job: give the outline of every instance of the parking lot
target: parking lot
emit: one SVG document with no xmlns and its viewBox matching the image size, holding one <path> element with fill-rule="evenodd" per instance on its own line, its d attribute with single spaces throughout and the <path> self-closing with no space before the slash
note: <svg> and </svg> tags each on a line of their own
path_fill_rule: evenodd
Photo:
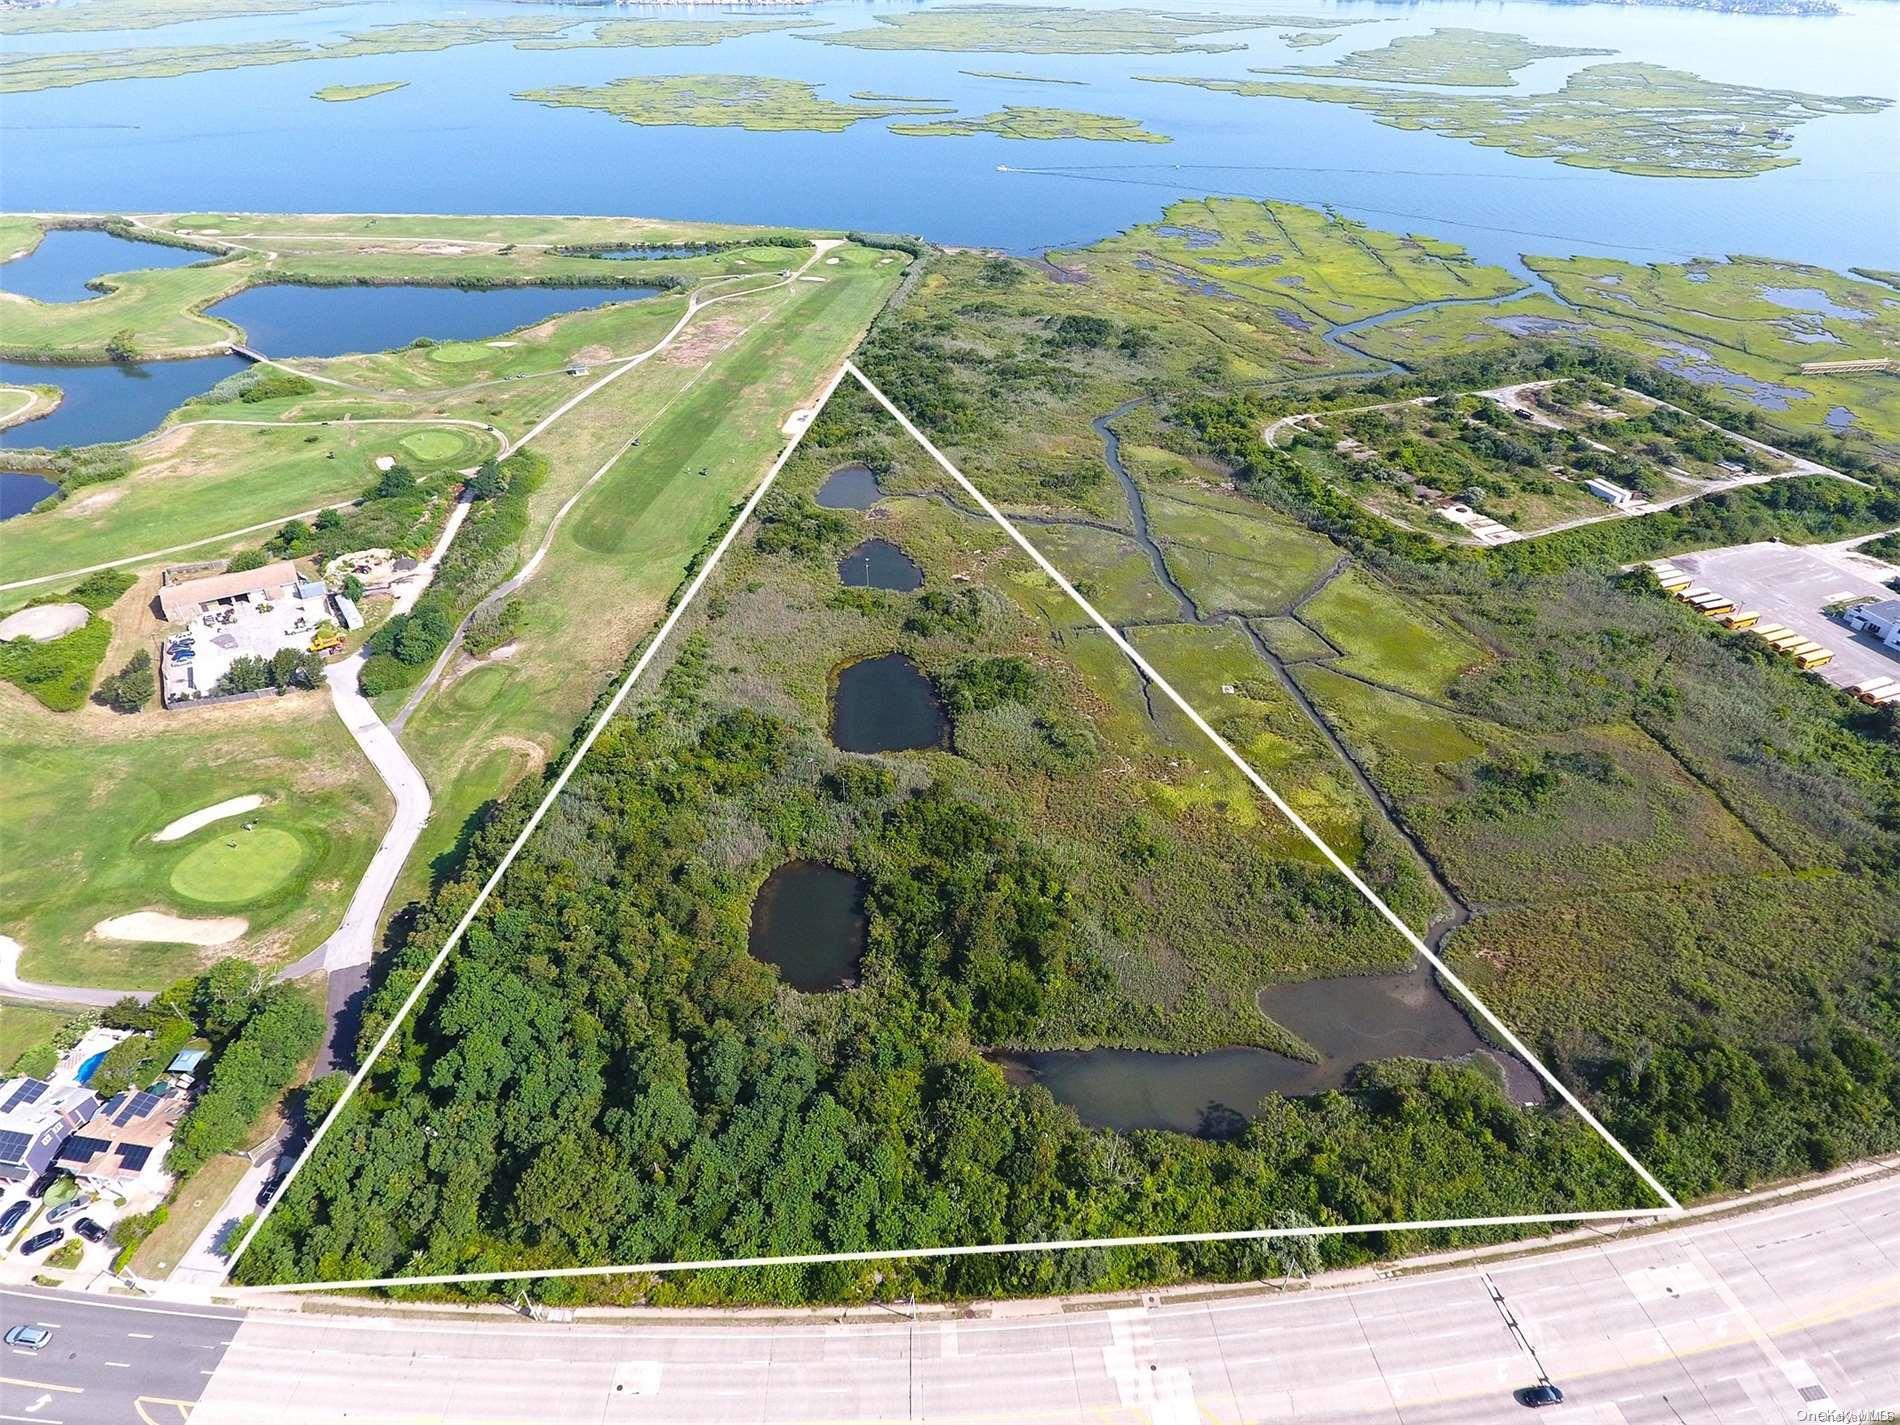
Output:
<svg viewBox="0 0 1900 1425">
<path fill-rule="evenodd" d="M 269 659 L 282 648 L 308 649 L 319 623 L 336 620 L 327 593 L 301 598 L 292 593 L 265 599 L 255 596 L 209 607 L 190 621 L 184 634 L 168 641 L 162 664 L 167 701 L 207 696 L 236 659 L 246 655 Z"/>
<path fill-rule="evenodd" d="M 1795 546 L 1766 542 L 1672 557 L 1670 562 L 1714 592 L 1736 601 L 1738 608 L 1760 611 L 1763 622 L 1779 622 L 1835 652 L 1833 661 L 1816 670 L 1816 675 L 1841 688 L 1878 676 L 1900 677 L 1900 655 L 1822 612 L 1826 606 L 1848 599 L 1894 597 L 1894 591 L 1883 580 L 1900 576 L 1900 569 L 1852 551 L 1852 541 L 1829 545 Z"/>
</svg>

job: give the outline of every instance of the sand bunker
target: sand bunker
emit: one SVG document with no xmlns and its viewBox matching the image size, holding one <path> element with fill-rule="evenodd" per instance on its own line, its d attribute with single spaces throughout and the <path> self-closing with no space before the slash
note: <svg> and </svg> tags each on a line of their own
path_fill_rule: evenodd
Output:
<svg viewBox="0 0 1900 1425">
<path fill-rule="evenodd" d="M 189 919 L 158 911 L 140 911 L 103 920 L 93 927 L 93 932 L 103 937 L 118 940 L 209 946 L 221 945 L 240 938 L 248 928 L 248 921 L 241 917 Z"/>
<path fill-rule="evenodd" d="M 387 471 L 393 468 L 396 462 L 394 457 L 389 455 L 383 455 L 375 458 L 374 462 L 375 468 L 381 471 Z"/>
<path fill-rule="evenodd" d="M 62 603 L 38 606 L 22 610 L 0 621 L 0 641 L 25 638 L 35 642 L 47 642 L 79 629 L 87 623 L 89 612 L 85 606 L 77 603 Z"/>
<path fill-rule="evenodd" d="M 152 836 L 152 841 L 161 843 L 178 840 L 204 826 L 224 818 L 255 809 L 263 804 L 265 798 L 259 794 L 250 794 L 225 800 L 174 820 Z"/>
</svg>

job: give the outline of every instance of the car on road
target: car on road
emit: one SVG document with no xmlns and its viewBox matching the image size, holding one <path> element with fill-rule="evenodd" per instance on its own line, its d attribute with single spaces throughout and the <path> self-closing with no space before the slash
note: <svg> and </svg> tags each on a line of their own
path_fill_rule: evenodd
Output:
<svg viewBox="0 0 1900 1425">
<path fill-rule="evenodd" d="M 255 1199 L 256 1206 L 261 1207 L 268 1206 L 288 1174 L 288 1168 L 279 1167 L 266 1180 L 259 1189 Z"/>
<path fill-rule="evenodd" d="M 90 1196 L 81 1194 L 49 1210 L 45 1219 L 48 1225 L 58 1224 L 79 1213 L 92 1204 L 94 1199 Z"/>
<path fill-rule="evenodd" d="M 1520 1404 L 1528 1408 L 1538 1408 L 1563 1404 L 1565 1399 L 1564 1392 L 1549 1381 L 1516 1392 L 1516 1398 Z"/>
<path fill-rule="evenodd" d="M 63 1228 L 51 1228 L 28 1238 L 22 1243 L 19 1250 L 23 1255 L 31 1255 L 51 1247 L 63 1240 L 66 1235 Z"/>
<path fill-rule="evenodd" d="M 10 1205 L 0 1216 L 0 1237 L 8 1234 L 15 1230 L 25 1218 L 31 1209 L 31 1200 L 23 1199 Z"/>
<path fill-rule="evenodd" d="M 73 1230 L 79 1236 L 89 1242 L 98 1243 L 106 1240 L 109 1234 L 107 1229 L 89 1217 L 82 1217 L 75 1224 Z"/>
<path fill-rule="evenodd" d="M 36 1324 L 20 1324 L 9 1329 L 4 1336 L 4 1343 L 10 1347 L 31 1352 L 38 1352 L 51 1342 L 53 1334 L 52 1328 Z"/>
</svg>

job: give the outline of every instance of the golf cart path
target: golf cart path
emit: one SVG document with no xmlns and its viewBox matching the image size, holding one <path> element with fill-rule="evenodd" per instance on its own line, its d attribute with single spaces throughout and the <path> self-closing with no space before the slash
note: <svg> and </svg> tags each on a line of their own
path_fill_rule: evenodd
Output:
<svg viewBox="0 0 1900 1425">
<path fill-rule="evenodd" d="M 26 981 L 19 978 L 17 972 L 24 947 L 11 937 L 0 935 L 0 998 L 47 1004 L 93 1007 L 107 1007 L 129 996 L 144 1002 L 152 997 L 152 991 L 70 986 Z"/>
</svg>

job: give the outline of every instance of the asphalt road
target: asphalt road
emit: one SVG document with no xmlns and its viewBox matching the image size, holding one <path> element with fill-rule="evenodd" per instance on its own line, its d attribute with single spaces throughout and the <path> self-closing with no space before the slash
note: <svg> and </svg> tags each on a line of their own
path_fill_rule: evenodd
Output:
<svg viewBox="0 0 1900 1425">
<path fill-rule="evenodd" d="M 0 1290 L 0 1316 L 6 1328 L 29 1322 L 54 1327 L 54 1341 L 38 1354 L 0 1347 L 0 1421 L 27 1421 L 42 1425 L 172 1425 L 187 1419 L 230 1344 L 242 1313 L 206 1307 L 183 1307 L 10 1287 Z"/>
<path fill-rule="evenodd" d="M 251 1314 L 217 1369 L 193 1425 L 461 1422 L 759 1422 L 927 1421 L 1022 1425 L 1194 1425 L 1250 1421 L 1469 1425 L 1536 1418 L 1607 1425 L 1782 1425 L 1900 1407 L 1900 1178 L 1891 1176 L 1747 1214 L 1535 1257 L 1304 1292 L 1069 1314 L 1025 1303 L 994 1319 L 838 1325 L 567 1324 Z M 1545 1375 L 1565 1389 L 1570 1403 L 1544 1417 L 1527 1417 L 1511 1394 Z"/>
</svg>

